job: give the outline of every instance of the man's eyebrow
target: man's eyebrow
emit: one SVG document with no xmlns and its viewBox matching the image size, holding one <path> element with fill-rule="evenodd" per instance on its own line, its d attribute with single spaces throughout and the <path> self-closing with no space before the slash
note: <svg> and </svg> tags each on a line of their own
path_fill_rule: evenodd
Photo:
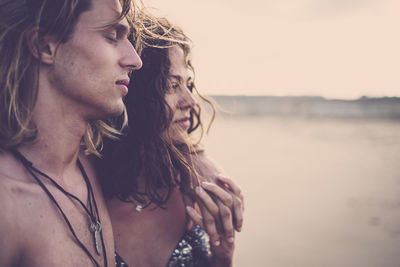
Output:
<svg viewBox="0 0 400 267">
<path fill-rule="evenodd" d="M 131 31 L 132 30 L 131 27 L 120 22 L 118 23 L 114 23 L 116 24 L 111 25 L 111 28 L 116 29 L 118 33 L 124 34 L 128 35 Z"/>
<path fill-rule="evenodd" d="M 111 23 L 101 27 L 98 28 L 101 30 L 108 30 L 112 29 L 117 31 L 118 34 L 130 35 L 133 30 L 132 27 L 131 27 L 120 22 L 114 22 L 116 23 Z"/>
</svg>

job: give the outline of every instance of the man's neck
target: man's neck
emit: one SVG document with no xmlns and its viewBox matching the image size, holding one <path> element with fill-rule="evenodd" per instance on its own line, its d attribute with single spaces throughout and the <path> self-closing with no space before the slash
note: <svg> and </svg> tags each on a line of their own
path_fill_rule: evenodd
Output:
<svg viewBox="0 0 400 267">
<path fill-rule="evenodd" d="M 45 94 L 41 94 L 40 89 L 38 99 L 33 112 L 33 120 L 37 128 L 38 132 L 36 139 L 32 142 L 24 145 L 19 148 L 20 152 L 24 154 L 34 165 L 37 168 L 56 177 L 63 177 L 66 171 L 76 169 L 76 162 L 79 154 L 81 141 L 84 134 L 88 126 L 88 122 L 81 116 L 78 111 L 67 105 L 63 102 L 50 96 Z"/>
<path fill-rule="evenodd" d="M 65 172 L 69 169 L 75 168 L 80 149 L 80 143 L 84 132 L 81 134 L 74 134 L 64 127 L 56 126 L 52 128 L 45 128 L 38 126 L 38 136 L 34 142 L 21 146 L 18 150 L 24 155 L 33 163 L 35 167 L 43 171 L 56 177 L 63 177 Z M 55 121 L 54 124 L 62 124 Z"/>
</svg>

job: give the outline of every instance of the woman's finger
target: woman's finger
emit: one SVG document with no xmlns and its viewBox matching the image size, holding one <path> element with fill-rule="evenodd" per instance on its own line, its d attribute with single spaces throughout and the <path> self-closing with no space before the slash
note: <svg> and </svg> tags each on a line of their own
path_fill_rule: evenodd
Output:
<svg viewBox="0 0 400 267">
<path fill-rule="evenodd" d="M 202 183 L 203 188 L 212 193 L 222 201 L 225 205 L 231 209 L 231 213 L 233 213 L 233 216 L 236 230 L 240 232 L 243 224 L 243 209 L 244 211 L 242 199 L 231 191 L 228 192 L 223 189 L 219 186 L 211 183 L 205 182 Z M 221 214 L 221 207 L 220 209 L 219 208 Z"/>
<path fill-rule="evenodd" d="M 233 199 L 231 194 L 223 189 L 219 186 L 215 184 L 206 182 L 202 182 L 202 187 L 206 190 L 210 192 L 221 201 L 223 202 L 223 204 L 231 209 L 232 209 L 233 205 Z"/>
<path fill-rule="evenodd" d="M 227 192 L 221 188 L 217 185 L 203 182 L 203 187 L 208 191 L 212 193 L 216 198 L 215 202 L 203 189 L 202 193 L 199 189 L 199 194 L 202 198 L 202 202 L 206 205 L 210 205 L 210 208 L 207 207 L 212 214 L 216 225 L 216 229 L 220 225 L 225 236 L 228 242 L 232 243 L 234 239 L 234 233 L 232 216 L 232 212 L 233 202 L 231 194 Z M 213 211 L 216 207 L 217 211 Z"/>
<path fill-rule="evenodd" d="M 198 204 L 202 214 L 204 228 L 203 228 L 207 233 L 209 235 L 210 241 L 214 246 L 219 246 L 220 244 L 220 236 L 217 227 L 216 221 L 214 217 L 204 205 L 204 204 L 200 202 Z"/>
<path fill-rule="evenodd" d="M 225 231 L 224 227 L 224 223 L 226 226 L 229 222 L 223 222 L 221 216 L 221 211 L 215 200 L 204 190 L 200 187 L 196 187 L 196 192 L 200 200 L 199 202 L 199 206 L 201 210 L 203 217 L 203 222 L 205 226 L 206 230 L 210 237 L 214 245 L 218 246 L 220 242 L 220 235 L 224 233 Z M 228 209 L 229 215 L 231 216 L 230 210 L 225 205 L 221 205 L 225 207 L 224 217 Z M 232 227 L 227 226 L 227 232 L 233 232 Z M 232 223 L 232 219 L 230 216 L 231 223 Z M 230 233 L 229 239 L 232 235 Z"/>
<path fill-rule="evenodd" d="M 190 206 L 186 206 L 186 210 L 192 222 L 193 221 L 196 225 L 197 224 L 202 228 L 204 229 L 203 220 L 202 216 L 192 207 Z M 189 226 L 188 227 L 189 229 Z"/>
<path fill-rule="evenodd" d="M 244 209 L 242 204 L 242 200 L 239 198 L 235 196 L 233 196 L 233 216 L 235 223 L 235 227 L 238 232 L 241 232 L 242 227 L 243 223 L 243 213 Z"/>
<path fill-rule="evenodd" d="M 234 193 L 237 196 L 242 199 L 243 197 L 241 192 L 242 192 L 241 188 L 231 179 L 225 176 L 221 175 L 217 175 L 216 178 L 219 181 L 224 184 L 228 186 L 228 189 Z"/>
<path fill-rule="evenodd" d="M 229 243 L 234 243 L 234 233 L 232 217 L 231 209 L 219 200 L 216 200 L 219 208 L 219 211 L 221 219 L 221 223 L 223 227 L 225 240 L 226 239 Z"/>
<path fill-rule="evenodd" d="M 207 209 L 212 215 L 215 219 L 218 219 L 219 217 L 219 209 L 215 202 L 211 197 L 202 187 L 198 186 L 197 188 L 196 186 L 196 193 L 198 197 L 199 197 L 201 201 Z"/>
<path fill-rule="evenodd" d="M 230 192 L 234 193 L 233 200 L 233 217 L 235 222 L 235 226 L 236 230 L 240 232 L 242 228 L 243 222 L 243 213 L 245 208 L 244 203 L 244 198 L 242 192 L 242 191 L 238 185 L 231 179 L 227 177 L 222 175 L 219 175 L 215 178 L 228 188 Z"/>
</svg>

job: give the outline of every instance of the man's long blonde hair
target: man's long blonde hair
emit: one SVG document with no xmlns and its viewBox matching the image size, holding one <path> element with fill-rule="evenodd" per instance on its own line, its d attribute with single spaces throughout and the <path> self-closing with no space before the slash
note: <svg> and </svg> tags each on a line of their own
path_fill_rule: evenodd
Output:
<svg viewBox="0 0 400 267">
<path fill-rule="evenodd" d="M 32 113 L 37 100 L 38 90 L 38 77 L 40 69 L 40 61 L 32 53 L 32 49 L 39 49 L 39 41 L 46 36 L 50 36 L 61 43 L 66 42 L 72 33 L 80 15 L 91 8 L 92 0 L 0 0 L 0 7 L 0 138 L 0 152 L 16 148 L 21 145 L 35 140 L 38 132 L 37 128 L 32 118 Z M 97 154 L 102 144 L 102 136 L 115 136 L 119 131 L 98 120 L 89 124 L 82 140 L 86 152 Z M 121 0 L 122 10 L 119 20 L 130 14 L 132 7 L 132 0 Z M 35 34 L 31 35 L 33 30 Z"/>
</svg>

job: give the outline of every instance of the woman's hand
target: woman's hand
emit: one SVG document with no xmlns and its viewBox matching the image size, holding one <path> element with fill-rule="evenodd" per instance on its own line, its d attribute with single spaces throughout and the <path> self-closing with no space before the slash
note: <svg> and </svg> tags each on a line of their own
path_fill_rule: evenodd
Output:
<svg viewBox="0 0 400 267">
<path fill-rule="evenodd" d="M 233 257 L 234 245 L 234 220 L 240 231 L 243 220 L 243 197 L 239 188 L 230 178 L 219 176 L 215 179 L 218 181 L 218 185 L 214 183 L 203 182 L 201 187 L 196 187 L 196 193 L 198 197 L 198 203 L 201 213 L 190 207 L 187 207 L 188 214 L 195 223 L 200 225 L 208 234 L 210 238 L 211 249 L 213 254 L 213 266 L 231 266 Z"/>
<path fill-rule="evenodd" d="M 244 201 L 244 197 L 240 188 L 233 180 L 227 177 L 222 175 L 219 175 L 215 177 L 216 181 L 216 183 L 222 187 L 223 188 L 231 195 L 233 203 L 231 208 L 233 217 L 233 221 L 235 226 L 235 229 L 239 232 L 241 231 L 243 224 Z"/>
<path fill-rule="evenodd" d="M 204 150 L 202 150 L 192 155 L 190 160 L 195 168 L 199 175 L 200 181 L 204 181 L 220 185 L 224 189 L 232 196 L 233 204 L 232 216 L 234 225 L 236 231 L 240 232 L 243 224 L 244 199 L 239 186 L 231 179 L 221 174 L 225 171 L 213 160 L 208 156 Z"/>
</svg>

